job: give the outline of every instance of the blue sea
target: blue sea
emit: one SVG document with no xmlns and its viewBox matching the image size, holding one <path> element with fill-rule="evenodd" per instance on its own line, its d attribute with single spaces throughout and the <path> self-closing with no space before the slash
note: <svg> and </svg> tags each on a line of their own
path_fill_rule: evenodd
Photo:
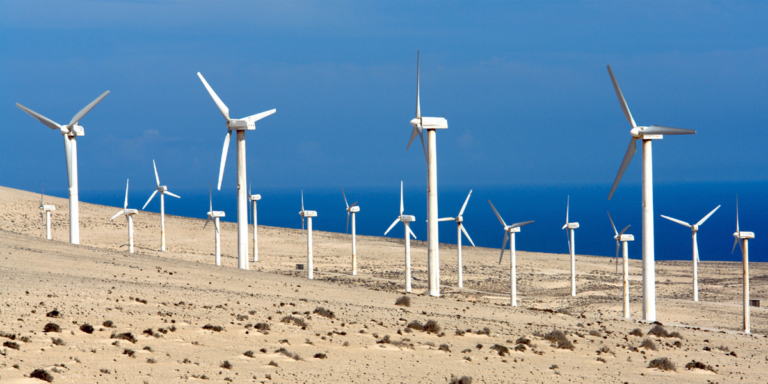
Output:
<svg viewBox="0 0 768 384">
<path fill-rule="evenodd" d="M 636 241 L 629 245 L 630 258 L 641 259 L 641 187 L 630 183 L 620 185 L 611 201 L 606 200 L 611 185 L 551 185 L 467 187 L 447 186 L 438 188 L 440 217 L 455 217 L 471 188 L 473 193 L 464 214 L 464 225 L 477 246 L 500 248 L 503 240 L 503 230 L 487 201 L 492 200 L 507 224 L 531 220 L 536 222 L 524 227 L 517 237 L 517 247 L 521 250 L 552 253 L 568 253 L 567 236 L 562 227 L 565 222 L 566 198 L 570 194 L 570 221 L 580 223 L 575 235 L 576 253 L 581 254 L 615 257 L 614 235 L 606 211 L 610 211 L 618 229 L 631 225 L 627 232 L 635 236 Z M 700 228 L 698 238 L 701 261 L 742 261 L 739 248 L 732 254 L 736 218 L 735 199 L 739 196 L 741 230 L 756 232 L 756 238 L 750 242 L 750 261 L 768 261 L 768 241 L 761 240 L 768 232 L 768 224 L 763 216 L 768 210 L 768 182 L 708 182 L 704 183 L 657 183 L 654 188 L 655 222 L 655 247 L 657 260 L 690 260 L 692 256 L 691 230 L 658 216 L 662 214 L 694 224 L 718 205 L 723 206 Z M 381 236 L 399 213 L 399 183 L 385 188 L 345 188 L 350 204 L 358 200 L 361 210 L 356 216 L 358 234 Z M 263 195 L 259 205 L 259 225 L 301 228 L 300 207 L 300 189 L 271 188 L 267 187 L 252 191 Z M 346 211 L 340 188 L 306 188 L 304 192 L 305 208 L 319 212 L 312 226 L 321 231 L 346 232 Z M 191 190 L 174 190 L 182 199 L 166 198 L 166 213 L 204 219 L 208 210 L 208 188 Z M 415 215 L 418 220 L 411 227 L 419 240 L 426 240 L 426 188 L 405 185 L 405 214 Z M 81 201 L 121 207 L 125 190 L 89 192 L 87 186 L 81 186 Z M 214 190 L 214 209 L 226 211 L 226 221 L 236 221 L 236 196 L 232 189 L 219 192 Z M 456 244 L 456 222 L 441 222 L 440 227 L 440 242 Z M 152 192 L 131 190 L 131 207 L 140 208 Z M 154 198 L 147 211 L 159 212 L 159 199 Z M 387 235 L 391 237 L 403 237 L 403 232 L 399 225 Z M 53 191 L 53 195 L 66 197 L 66 191 Z"/>
</svg>

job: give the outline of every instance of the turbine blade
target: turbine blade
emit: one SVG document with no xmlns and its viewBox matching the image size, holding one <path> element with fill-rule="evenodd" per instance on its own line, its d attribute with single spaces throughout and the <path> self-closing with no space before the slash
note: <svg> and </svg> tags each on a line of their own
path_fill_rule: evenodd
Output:
<svg viewBox="0 0 768 384">
<path fill-rule="evenodd" d="M 451 217 L 447 217 L 449 218 L 441 218 L 437 220 L 438 222 L 449 221 L 455 221 L 455 218 Z"/>
<path fill-rule="evenodd" d="M 566 219 L 565 225 L 566 227 L 569 222 L 569 194 L 567 198 L 567 202 Z"/>
<path fill-rule="evenodd" d="M 208 222 L 212 221 L 211 220 L 211 215 L 208 215 L 208 219 L 206 221 L 204 225 L 204 229 L 203 227 L 204 230 L 207 226 Z"/>
<path fill-rule="evenodd" d="M 389 227 L 385 232 L 384 235 L 385 237 L 389 231 L 399 222 L 400 222 L 400 218 L 398 217 Z"/>
<path fill-rule="evenodd" d="M 568 244 L 569 254 L 570 254 L 572 248 L 571 247 L 570 230 L 571 229 L 567 229 L 566 231 L 567 235 L 567 240 Z"/>
<path fill-rule="evenodd" d="M 126 187 L 126 191 L 125 200 L 124 209 L 127 209 L 128 201 L 129 182 L 129 179 L 127 179 Z"/>
<path fill-rule="evenodd" d="M 41 184 L 41 204 L 40 202 L 41 209 L 44 205 L 44 184 Z"/>
<path fill-rule="evenodd" d="M 230 120 L 229 114 L 229 110 L 227 107 L 217 95 L 204 78 L 200 72 L 197 73 L 210 95 L 212 97 L 218 108 L 228 123 Z"/>
<path fill-rule="evenodd" d="M 616 251 L 615 264 L 616 272 L 614 273 L 618 273 L 618 261 L 619 251 L 620 245 L 619 240 L 616 240 Z"/>
<path fill-rule="evenodd" d="M 421 118 L 420 105 L 420 81 L 419 77 L 420 73 L 419 69 L 420 61 L 420 52 L 421 51 L 417 50 L 417 98 L 416 115 L 416 119 Z"/>
<path fill-rule="evenodd" d="M 223 149 L 220 166 L 220 170 L 218 184 L 218 190 L 220 190 L 223 177 L 228 150 L 231 136 L 231 131 L 228 131 L 227 136 L 226 134 Z"/>
<path fill-rule="evenodd" d="M 720 205 L 719 205 L 714 209 L 697 223 L 697 224 L 695 225 L 700 226 L 716 211 L 720 208 Z"/>
<path fill-rule="evenodd" d="M 735 249 L 736 246 L 739 241 L 739 239 L 740 238 L 736 237 L 734 242 L 732 250 L 732 254 L 734 253 Z"/>
<path fill-rule="evenodd" d="M 617 231 L 613 221 L 610 215 L 610 213 L 611 212 L 607 211 L 608 213 L 609 219 L 611 223 L 616 236 L 618 237 L 618 231 Z"/>
<path fill-rule="evenodd" d="M 58 124 L 44 116 L 27 108 L 20 104 L 16 102 L 16 106 L 34 118 L 52 129 L 60 130 L 63 127 Z"/>
<path fill-rule="evenodd" d="M 355 202 L 348 207 L 351 208 L 357 205 L 358 203 L 359 202 Z"/>
<path fill-rule="evenodd" d="M 155 190 L 151 195 L 150 197 L 142 208 L 143 211 L 150 202 L 156 194 L 157 192 L 157 190 Z"/>
<path fill-rule="evenodd" d="M 302 217 L 302 230 L 305 230 L 305 218 L 303 214 Z"/>
<path fill-rule="evenodd" d="M 423 136 L 423 130 L 420 124 L 419 126 L 419 135 L 423 149 L 425 155 L 425 159 L 428 163 L 428 155 L 425 144 Z"/>
<path fill-rule="evenodd" d="M 416 239 L 417 239 L 416 235 L 414 233 L 411 229 L 409 225 L 408 227 L 407 225 L 408 231 L 413 238 Z"/>
<path fill-rule="evenodd" d="M 669 220 L 679 224 L 690 228 L 692 226 L 686 222 L 676 219 L 663 215 L 659 215 L 662 217 Z"/>
<path fill-rule="evenodd" d="M 633 137 L 630 142 L 619 170 L 609 194 L 608 200 L 610 200 L 622 177 L 625 171 L 632 159 L 637 150 L 636 147 L 636 138 Z"/>
<path fill-rule="evenodd" d="M 401 180 L 401 188 L 400 205 L 400 214 L 402 217 L 402 215 L 404 211 L 403 191 L 403 183 Z"/>
<path fill-rule="evenodd" d="M 209 181 L 209 196 L 210 210 L 211 214 L 213 213 L 212 202 L 212 187 L 210 179 Z"/>
<path fill-rule="evenodd" d="M 472 245 L 472 246 L 476 246 L 475 245 L 465 228 L 464 225 L 460 225 L 462 226 L 460 227 L 463 234 L 465 235 Z"/>
<path fill-rule="evenodd" d="M 348 210 L 347 214 L 347 218 L 346 229 L 345 233 L 349 234 L 349 223 L 350 217 L 350 213 Z"/>
<path fill-rule="evenodd" d="M 740 232 L 739 227 L 739 218 L 738 201 L 738 195 L 736 195 L 736 232 Z"/>
<path fill-rule="evenodd" d="M 252 183 L 249 183 L 249 187 L 248 194 L 249 200 L 252 195 Z"/>
<path fill-rule="evenodd" d="M 301 200 L 302 212 L 306 211 L 305 210 L 304 207 L 303 190 L 301 190 Z"/>
<path fill-rule="evenodd" d="M 628 122 L 631 124 L 632 128 L 636 127 L 635 121 L 633 119 L 627 104 L 612 71 L 610 65 L 608 65 L 608 70 L 616 93 L 623 111 Z"/>
<path fill-rule="evenodd" d="M 504 234 L 503 244 L 501 248 L 500 258 L 499 260 L 499 264 L 501 264 L 506 246 L 507 242 L 509 238 L 509 231 L 508 233 L 505 229 L 505 236 Z"/>
<path fill-rule="evenodd" d="M 624 234 L 626 230 L 627 231 L 630 227 L 632 225 L 629 225 L 627 226 L 620 232 L 618 236 L 620 236 Z"/>
<path fill-rule="evenodd" d="M 488 201 L 489 203 L 501 224 L 505 227 L 506 227 L 506 225 L 502 218 L 497 211 L 489 199 Z"/>
<path fill-rule="evenodd" d="M 345 203 L 345 204 L 348 210 L 350 208 L 346 197 L 345 194 L 343 187 L 341 188 L 343 196 Z"/>
<path fill-rule="evenodd" d="M 699 253 L 698 249 L 697 240 L 694 242 L 694 246 L 696 257 L 696 261 L 699 262 L 700 262 Z"/>
<path fill-rule="evenodd" d="M 153 158 L 153 165 L 156 178 L 156 182 L 158 187 L 160 187 L 160 182 L 158 172 L 157 172 L 155 160 Z"/>
<path fill-rule="evenodd" d="M 267 111 L 256 114 L 244 118 L 241 120 L 245 120 L 249 122 L 254 122 L 258 121 L 275 113 L 276 113 L 276 109 L 272 109 L 272 110 Z"/>
<path fill-rule="evenodd" d="M 468 195 L 460 211 L 458 216 L 462 216 L 464 212 L 470 198 L 472 193 L 472 190 L 470 190 Z"/>
<path fill-rule="evenodd" d="M 521 222 L 515 223 L 510 226 L 510 229 L 524 226 L 535 222 L 533 221 L 524 221 L 526 222 Z"/>
<path fill-rule="evenodd" d="M 120 211 L 111 218 L 110 217 L 110 221 L 114 220 L 115 218 L 124 213 L 124 210 L 122 210 Z"/>
<path fill-rule="evenodd" d="M 171 196 L 178 198 L 179 198 L 181 197 L 169 191 L 165 191 L 164 193 Z"/>
<path fill-rule="evenodd" d="M 106 91 L 85 107 L 74 116 L 70 122 L 68 126 L 70 128 L 74 125 L 81 119 L 96 105 L 104 98 L 110 93 L 110 91 Z"/>
<path fill-rule="evenodd" d="M 642 134 L 652 134 L 673 135 L 692 134 L 696 134 L 696 130 L 687 129 L 659 126 L 653 125 L 655 126 L 650 126 L 641 131 Z"/>
<path fill-rule="evenodd" d="M 414 126 L 407 148 L 408 151 L 413 141 L 418 134 L 419 134 L 417 126 Z"/>
</svg>

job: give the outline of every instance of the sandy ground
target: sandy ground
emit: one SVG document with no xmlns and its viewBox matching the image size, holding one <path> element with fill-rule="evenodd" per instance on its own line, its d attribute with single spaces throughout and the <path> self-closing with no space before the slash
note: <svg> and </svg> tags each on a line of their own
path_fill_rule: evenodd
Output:
<svg viewBox="0 0 768 384">
<path fill-rule="evenodd" d="M 424 242 L 413 241 L 414 290 L 408 307 L 394 304 L 403 294 L 403 240 L 358 236 L 358 276 L 351 276 L 350 235 L 314 231 L 316 279 L 311 281 L 294 265 L 306 262 L 306 236 L 301 230 L 259 226 L 260 260 L 248 271 L 236 270 L 236 229 L 233 223 L 222 224 L 222 267 L 213 265 L 214 229 L 197 219 L 166 216 L 168 252 L 159 252 L 159 214 L 140 212 L 135 218 L 136 254 L 128 254 L 126 219 L 108 220 L 119 208 L 81 203 L 81 246 L 68 245 L 68 203 L 66 199 L 45 198 L 58 208 L 53 216 L 53 241 L 44 241 L 37 194 L 0 187 L 0 343 L 0 383 L 41 382 L 28 376 L 36 369 L 46 369 L 57 383 L 126 382 L 130 383 L 211 382 L 361 382 L 446 383 L 466 375 L 477 382 L 588 382 L 592 383 L 641 382 L 768 382 L 768 314 L 763 308 L 752 308 L 752 336 L 741 333 L 741 263 L 707 262 L 700 263 L 700 303 L 692 302 L 691 262 L 657 262 L 658 318 L 666 331 L 678 337 L 660 337 L 646 334 L 655 325 L 621 318 L 620 281 L 611 258 L 577 255 L 578 296 L 570 297 L 569 255 L 518 252 L 519 307 L 509 307 L 509 272 L 507 259 L 499 266 L 497 249 L 464 247 L 464 289 L 456 288 L 456 246 L 441 245 L 442 297 L 426 297 L 426 248 Z M 630 261 L 632 319 L 640 318 L 641 262 Z M 765 298 L 768 269 L 764 263 L 751 263 L 751 297 Z M 665 357 L 676 365 L 675 372 L 648 367 L 652 360 Z M 409 323 L 435 321 L 430 333 L 408 328 Z M 559 345 L 545 337 L 556 329 L 564 333 Z M 712 369 L 685 369 L 687 364 L 695 360 Z M 60 332 L 44 332 L 47 323 L 59 325 Z M 640 346 L 648 339 L 657 349 Z M 112 338 L 128 332 L 132 337 Z"/>
</svg>

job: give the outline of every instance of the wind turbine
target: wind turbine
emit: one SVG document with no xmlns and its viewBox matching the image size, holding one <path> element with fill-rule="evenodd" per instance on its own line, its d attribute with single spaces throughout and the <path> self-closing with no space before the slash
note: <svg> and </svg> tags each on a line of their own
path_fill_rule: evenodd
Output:
<svg viewBox="0 0 768 384">
<path fill-rule="evenodd" d="M 565 224 L 562 228 L 564 231 L 565 229 L 568 236 L 568 242 L 569 250 L 571 258 L 571 280 L 572 296 L 576 297 L 576 279 L 575 256 L 575 234 L 574 230 L 580 227 L 578 222 L 569 223 L 569 195 L 567 201 L 566 220 Z"/>
<path fill-rule="evenodd" d="M 438 221 L 456 221 L 458 229 L 457 230 L 458 268 L 458 287 L 461 288 L 463 287 L 463 275 L 462 252 L 462 231 L 472 245 L 475 246 L 472 240 L 465 229 L 463 225 L 463 214 L 472 193 L 471 189 L 459 213 L 455 218 L 451 217 L 438 219 Z"/>
<path fill-rule="evenodd" d="M 510 304 L 517 307 L 516 273 L 516 257 L 515 234 L 521 231 L 520 227 L 533 223 L 534 221 L 519 222 L 511 225 L 507 225 L 502 218 L 489 199 L 488 201 L 501 224 L 504 228 L 505 233 L 499 261 L 499 264 L 501 264 L 506 246 L 507 242 L 511 237 L 510 246 L 511 255 L 510 258 Z"/>
<path fill-rule="evenodd" d="M 255 195 L 251 194 L 251 187 L 249 184 L 249 189 L 248 196 L 249 194 L 249 199 L 252 203 L 252 212 L 254 229 L 253 236 L 253 243 L 254 249 L 253 262 L 258 262 L 258 256 L 257 233 L 257 201 L 261 200 L 261 195 L 259 194 Z"/>
<path fill-rule="evenodd" d="M 129 180 L 127 180 L 126 187 L 126 194 L 125 199 L 124 208 L 113 216 L 110 221 L 121 215 L 125 215 L 127 219 L 128 224 L 129 242 L 129 252 L 134 254 L 134 235 L 132 215 L 138 214 L 138 210 L 134 209 L 128 209 L 128 200 Z"/>
<path fill-rule="evenodd" d="M 355 213 L 360 212 L 360 207 L 358 206 L 358 202 L 354 202 L 351 206 L 349 205 L 342 186 L 342 192 L 344 199 L 346 207 L 347 215 L 347 233 L 349 230 L 349 221 L 351 215 L 352 225 L 352 275 L 355 276 L 357 275 L 357 266 L 356 243 L 356 236 Z"/>
<path fill-rule="evenodd" d="M 312 234 L 312 218 L 317 216 L 317 211 L 309 211 L 304 209 L 303 189 L 301 195 L 301 210 L 299 214 L 302 218 L 302 229 L 304 229 L 304 219 L 307 218 L 307 247 L 308 253 L 307 255 L 308 259 L 307 263 L 308 269 L 308 279 L 313 279 L 313 257 Z"/>
<path fill-rule="evenodd" d="M 736 232 L 732 235 L 736 238 L 733 246 L 732 253 L 735 251 L 736 244 L 739 243 L 743 256 L 743 331 L 746 333 L 751 333 L 750 316 L 749 272 L 748 241 L 749 239 L 753 239 L 755 236 L 753 232 L 740 231 L 739 227 L 738 206 L 738 195 L 736 198 Z"/>
<path fill-rule="evenodd" d="M 152 194 L 143 207 L 142 209 L 143 211 L 151 201 L 158 191 L 160 192 L 161 214 L 161 251 L 165 252 L 166 248 L 164 210 L 164 195 L 167 194 L 176 198 L 180 198 L 180 196 L 174 194 L 169 191 L 168 190 L 167 186 L 161 186 L 156 166 L 154 159 L 153 160 L 153 165 L 155 173 L 157 185 L 157 188 Z"/>
<path fill-rule="evenodd" d="M 609 220 L 610 220 L 615 234 L 614 238 L 616 241 L 616 256 L 615 260 L 618 261 L 619 247 L 621 242 L 623 253 L 623 312 L 624 318 L 630 318 L 629 297 L 628 265 L 628 241 L 634 241 L 634 236 L 630 234 L 624 234 L 631 225 L 627 225 L 621 232 L 617 231 L 609 212 L 608 211 Z M 618 273 L 618 266 L 616 262 L 616 270 Z"/>
<path fill-rule="evenodd" d="M 277 109 L 274 109 L 240 119 L 230 119 L 228 108 L 209 85 L 199 71 L 198 74 L 199 77 L 225 119 L 228 132 L 225 138 L 222 155 L 218 183 L 218 190 L 220 190 L 228 151 L 231 134 L 234 129 L 237 133 L 237 186 L 238 216 L 238 269 L 248 269 L 248 249 L 247 245 L 248 229 L 248 206 L 246 192 L 246 167 L 245 134 L 245 130 L 255 130 L 255 122 L 275 113 Z"/>
<path fill-rule="evenodd" d="M 215 265 L 220 267 L 221 263 L 221 258 L 220 235 L 220 218 L 225 216 L 225 212 L 221 211 L 214 211 L 212 205 L 212 188 L 209 180 L 209 210 L 207 213 L 208 217 L 204 226 L 204 230 L 207 225 L 209 221 L 213 220 L 215 228 Z"/>
<path fill-rule="evenodd" d="M 45 230 L 47 240 L 51 240 L 51 212 L 56 210 L 55 205 L 44 205 L 44 195 L 42 185 L 41 187 L 41 200 L 39 208 L 41 211 L 41 216 Z"/>
<path fill-rule="evenodd" d="M 692 225 L 686 222 L 663 215 L 661 217 L 682 225 L 691 228 L 693 241 L 693 291 L 694 301 L 698 301 L 698 262 L 700 262 L 697 243 L 697 232 L 700 226 L 721 206 L 719 205 L 698 222 L 696 224 Z"/>
<path fill-rule="evenodd" d="M 416 240 L 416 235 L 411 230 L 409 226 L 410 223 L 416 221 L 415 216 L 411 215 L 403 215 L 404 210 L 403 193 L 403 184 L 401 180 L 400 213 L 396 219 L 384 233 L 385 236 L 398 222 L 402 222 L 405 230 L 405 292 L 410 294 L 412 290 L 411 283 L 411 268 L 410 245 L 410 235 Z"/>
<path fill-rule="evenodd" d="M 655 269 L 653 199 L 652 152 L 652 140 L 660 140 L 665 135 L 696 134 L 695 130 L 667 127 L 654 125 L 650 126 L 636 126 L 626 102 L 609 65 L 608 70 L 616 93 L 626 118 L 631 125 L 631 139 L 623 160 L 608 197 L 609 201 L 636 151 L 636 140 L 642 140 L 643 154 L 642 181 L 642 227 L 643 281 L 643 305 L 642 314 L 643 320 L 652 322 L 656 320 L 655 283 Z"/>
<path fill-rule="evenodd" d="M 68 175 L 70 207 L 69 205 L 70 227 L 70 243 L 75 244 L 80 244 L 79 229 L 79 210 L 78 208 L 79 196 L 77 168 L 77 147 L 76 138 L 79 136 L 84 136 L 84 129 L 78 123 L 84 116 L 110 92 L 106 91 L 81 110 L 73 117 L 68 125 L 63 126 L 16 102 L 16 106 L 50 128 L 61 132 L 64 138 L 65 153 Z"/>
<path fill-rule="evenodd" d="M 437 180 L 436 141 L 436 129 L 448 129 L 447 119 L 438 117 L 422 117 L 420 108 L 419 83 L 419 54 L 417 50 L 417 96 L 416 117 L 409 122 L 414 127 L 408 144 L 407 151 L 417 134 L 420 138 L 427 162 L 427 172 L 428 186 L 427 195 L 428 201 L 427 208 L 428 234 L 427 238 L 428 248 L 428 291 L 430 296 L 440 296 L 439 249 L 438 220 Z M 427 129 L 427 146 L 424 145 L 423 130 Z"/>
</svg>

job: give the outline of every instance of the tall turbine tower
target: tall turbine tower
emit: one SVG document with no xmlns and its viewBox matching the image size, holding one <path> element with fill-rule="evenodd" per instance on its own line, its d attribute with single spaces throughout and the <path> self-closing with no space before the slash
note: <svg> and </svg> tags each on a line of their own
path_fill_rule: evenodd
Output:
<svg viewBox="0 0 768 384">
<path fill-rule="evenodd" d="M 304 206 L 303 193 L 302 189 L 301 196 L 301 210 L 299 214 L 302 218 L 302 229 L 304 229 L 304 221 L 306 217 L 307 223 L 307 273 L 308 279 L 313 279 L 313 254 L 312 231 L 312 218 L 317 216 L 317 212 L 313 211 L 305 210 Z"/>
<path fill-rule="evenodd" d="M 422 117 L 420 108 L 419 83 L 419 54 L 417 50 L 417 96 L 416 117 L 409 122 L 414 127 L 408 144 L 407 151 L 417 135 L 420 137 L 427 161 L 427 169 L 428 187 L 427 194 L 428 202 L 427 206 L 428 236 L 428 291 L 430 296 L 440 296 L 439 249 L 438 220 L 437 181 L 436 140 L 436 129 L 448 129 L 448 124 L 446 118 L 432 117 Z M 427 144 L 425 148 L 423 136 L 423 130 L 427 130 Z"/>
<path fill-rule="evenodd" d="M 207 213 L 207 219 L 203 229 L 207 226 L 208 222 L 212 220 L 214 221 L 215 231 L 215 265 L 220 267 L 221 263 L 221 258 L 220 235 L 220 218 L 225 216 L 225 212 L 221 211 L 214 211 L 212 205 L 212 189 L 209 180 L 209 210 Z"/>
<path fill-rule="evenodd" d="M 695 130 L 675 128 L 654 125 L 650 126 L 636 126 L 627 104 L 609 65 L 608 70 L 616 93 L 626 118 L 631 125 L 631 139 L 623 160 L 608 197 L 609 201 L 636 151 L 636 140 L 642 140 L 643 156 L 642 179 L 642 235 L 643 287 L 643 300 L 642 319 L 648 321 L 656 321 L 655 282 L 655 269 L 653 199 L 652 152 L 652 140 L 660 140 L 665 135 L 696 134 Z"/>
<path fill-rule="evenodd" d="M 127 209 L 128 203 L 129 180 L 127 180 L 126 187 L 126 192 L 125 199 L 124 208 L 113 216 L 110 221 L 121 215 L 125 215 L 127 219 L 128 224 L 129 244 L 129 252 L 134 254 L 134 235 L 132 215 L 138 214 L 138 210 L 134 209 Z"/>
<path fill-rule="evenodd" d="M 516 255 L 515 234 L 521 231 L 521 227 L 532 223 L 535 221 L 530 221 L 515 223 L 511 225 L 507 225 L 502 218 L 493 205 L 489 199 L 488 201 L 501 224 L 504 228 L 505 233 L 499 261 L 499 264 L 501 264 L 508 239 L 510 241 L 510 249 L 511 253 L 510 258 L 510 306 L 517 306 L 516 274 Z"/>
<path fill-rule="evenodd" d="M 249 184 L 249 189 L 248 196 L 249 194 L 249 199 L 252 203 L 252 213 L 254 229 L 253 234 L 253 245 L 254 249 L 253 258 L 253 262 L 258 262 L 258 254 L 257 233 L 258 229 L 257 228 L 258 224 L 257 215 L 257 201 L 261 200 L 261 194 L 254 194 L 256 195 L 251 194 L 251 187 Z"/>
<path fill-rule="evenodd" d="M 569 223 L 569 195 L 567 201 L 566 220 L 565 224 L 562 228 L 563 230 L 567 230 L 569 251 L 571 258 L 571 280 L 572 296 L 576 297 L 576 278 L 575 255 L 575 234 L 574 230 L 580 227 L 578 222 Z"/>
<path fill-rule="evenodd" d="M 400 213 L 396 219 L 384 233 L 385 236 L 398 222 L 402 222 L 405 230 L 405 271 L 404 275 L 405 281 L 405 293 L 411 293 L 412 289 L 411 278 L 411 268 L 410 245 L 410 236 L 416 239 L 415 235 L 412 231 L 409 226 L 410 223 L 415 221 L 415 216 L 411 215 L 403 215 L 404 210 L 403 191 L 403 184 L 401 180 Z"/>
<path fill-rule="evenodd" d="M 79 229 L 79 213 L 78 204 L 79 200 L 77 166 L 77 148 L 76 137 L 80 136 L 84 136 L 84 129 L 78 123 L 84 116 L 110 92 L 106 91 L 76 114 L 71 120 L 69 124 L 65 126 L 60 125 L 53 121 L 16 102 L 16 106 L 24 111 L 48 127 L 55 130 L 60 130 L 64 138 L 64 143 L 69 185 L 69 189 L 70 205 L 69 209 L 70 217 L 70 243 L 75 244 L 80 244 Z"/>
<path fill-rule="evenodd" d="M 694 301 L 698 301 L 698 263 L 700 262 L 697 241 L 697 233 L 701 225 L 716 211 L 720 208 L 720 204 L 718 206 L 693 226 L 683 221 L 679 220 L 663 215 L 661 217 L 682 225 L 691 228 L 693 241 L 693 293 Z"/>
<path fill-rule="evenodd" d="M 624 318 L 630 318 L 629 284 L 628 275 L 628 241 L 634 241 L 634 235 L 624 233 L 631 227 L 628 225 L 620 232 L 617 231 L 609 212 L 608 211 L 609 220 L 610 220 L 615 234 L 614 238 L 616 242 L 616 256 L 615 260 L 618 261 L 620 242 L 623 247 L 623 314 Z M 616 262 L 616 269 L 618 268 L 618 264 Z"/>
<path fill-rule="evenodd" d="M 231 134 L 234 129 L 237 133 L 237 190 L 238 212 L 238 269 L 248 269 L 248 207 L 246 185 L 246 169 L 245 130 L 255 130 L 255 122 L 275 113 L 277 109 L 274 109 L 240 119 L 230 119 L 228 108 L 209 85 L 202 75 L 198 72 L 199 77 L 225 119 L 228 132 L 225 138 L 221 160 L 218 184 L 218 190 L 220 190 Z"/>
<path fill-rule="evenodd" d="M 451 217 L 438 219 L 438 221 L 455 221 L 457 224 L 457 246 L 458 252 L 457 256 L 458 268 L 457 267 L 458 275 L 458 287 L 463 289 L 463 274 L 462 251 L 462 233 L 464 234 L 473 246 L 475 246 L 472 240 L 463 225 L 463 214 L 472 193 L 471 189 L 459 213 L 455 218 Z"/>
<path fill-rule="evenodd" d="M 342 187 L 342 192 L 344 199 L 346 207 L 347 215 L 347 232 L 349 231 L 350 215 L 352 222 L 352 275 L 355 276 L 357 275 L 357 265 L 356 242 L 356 229 L 355 214 L 360 211 L 360 207 L 358 206 L 358 202 L 354 202 L 351 206 L 349 205 L 344 192 L 344 190 Z"/>
<path fill-rule="evenodd" d="M 153 159 L 153 165 L 155 173 L 156 178 L 157 188 L 152 194 L 148 200 L 142 208 L 143 211 L 151 201 L 158 191 L 160 192 L 161 214 L 161 251 L 165 253 L 166 247 L 165 227 L 164 212 L 164 195 L 167 194 L 176 198 L 180 198 L 180 196 L 174 194 L 169 191 L 168 190 L 167 186 L 161 186 L 155 162 Z"/>
<path fill-rule="evenodd" d="M 740 231 L 739 227 L 738 206 L 738 195 L 736 201 L 736 232 L 732 235 L 736 238 L 733 246 L 732 253 L 735 251 L 736 244 L 739 243 L 743 256 L 743 331 L 746 333 L 751 333 L 750 314 L 750 303 L 749 280 L 749 268 L 748 245 L 748 240 L 754 238 L 755 236 L 753 232 Z"/>
</svg>

